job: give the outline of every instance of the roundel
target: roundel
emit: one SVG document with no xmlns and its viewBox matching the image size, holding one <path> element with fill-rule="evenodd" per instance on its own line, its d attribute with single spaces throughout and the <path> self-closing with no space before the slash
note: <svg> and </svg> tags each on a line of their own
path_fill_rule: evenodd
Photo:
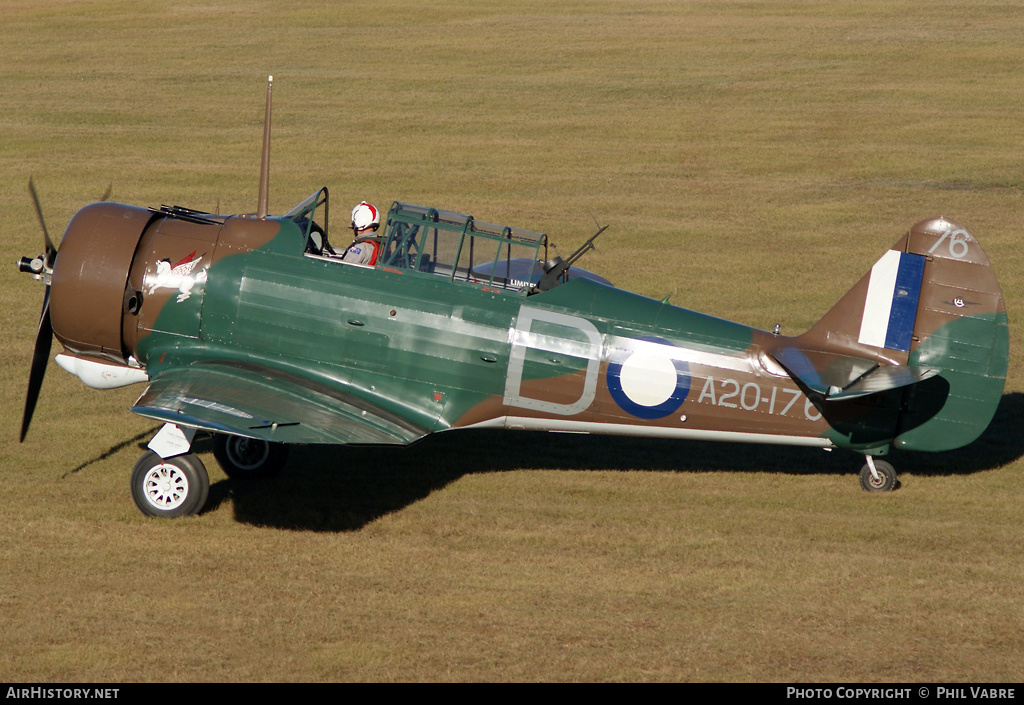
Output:
<svg viewBox="0 0 1024 705">
<path fill-rule="evenodd" d="M 631 415 L 645 419 L 655 419 L 664 417 L 676 411 L 686 398 L 690 387 L 689 365 L 683 360 L 673 359 L 671 352 L 676 349 L 669 341 L 652 336 L 639 339 L 657 345 L 643 345 L 636 349 L 617 350 L 610 358 L 606 378 L 608 390 L 618 406 Z"/>
</svg>

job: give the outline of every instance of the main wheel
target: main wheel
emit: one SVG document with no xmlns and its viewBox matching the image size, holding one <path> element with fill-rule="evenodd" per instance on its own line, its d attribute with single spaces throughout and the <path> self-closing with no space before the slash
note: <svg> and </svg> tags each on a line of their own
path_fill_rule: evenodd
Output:
<svg viewBox="0 0 1024 705">
<path fill-rule="evenodd" d="M 140 510 L 146 515 L 169 518 L 196 514 L 204 507 L 209 491 L 209 480 L 207 471 L 201 460 L 194 454 L 182 455 L 164 459 L 150 450 L 140 458 L 132 471 L 131 486 L 133 499 Z"/>
<path fill-rule="evenodd" d="M 870 466 L 866 464 L 861 468 L 859 476 L 861 486 L 865 491 L 876 492 L 891 491 L 895 489 L 897 485 L 897 475 L 893 466 L 889 462 L 878 460 L 873 460 L 874 466 L 878 474 L 878 478 L 872 474 Z"/>
<path fill-rule="evenodd" d="M 224 472 L 232 479 L 263 478 L 274 476 L 283 468 L 288 456 L 288 446 L 281 444 L 237 436 L 219 434 L 214 437 L 214 455 Z"/>
</svg>

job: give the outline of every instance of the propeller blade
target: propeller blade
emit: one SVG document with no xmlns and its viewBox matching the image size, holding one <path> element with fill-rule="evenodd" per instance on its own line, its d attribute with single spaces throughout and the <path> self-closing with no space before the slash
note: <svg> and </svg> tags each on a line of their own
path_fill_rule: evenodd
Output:
<svg viewBox="0 0 1024 705">
<path fill-rule="evenodd" d="M 112 182 L 108 187 L 106 191 L 100 199 L 100 202 L 108 202 L 112 194 Z"/>
<path fill-rule="evenodd" d="M 50 287 L 46 287 L 43 306 L 38 328 L 31 367 L 27 394 L 19 442 L 23 442 L 30 424 L 36 405 L 48 362 L 53 338 L 53 330 L 50 319 L 49 307 Z"/>
<path fill-rule="evenodd" d="M 45 249 L 46 255 L 46 263 L 47 267 L 52 267 L 54 258 L 58 249 L 53 244 L 49 235 L 41 207 L 40 200 L 36 191 L 33 180 L 30 176 L 29 188 L 38 218 L 44 234 Z"/>
</svg>

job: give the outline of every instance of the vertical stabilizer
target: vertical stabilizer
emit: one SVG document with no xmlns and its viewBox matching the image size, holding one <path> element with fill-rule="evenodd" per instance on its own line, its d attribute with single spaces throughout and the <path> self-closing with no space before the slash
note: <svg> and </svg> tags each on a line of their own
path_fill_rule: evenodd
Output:
<svg viewBox="0 0 1024 705">
<path fill-rule="evenodd" d="M 1005 304 L 992 267 L 977 240 L 963 227 L 942 217 L 919 222 L 874 264 L 870 271 L 809 331 L 788 344 L 808 354 L 840 355 L 873 360 L 882 367 L 898 364 L 920 372 L 917 381 L 904 387 L 893 444 L 900 448 L 937 451 L 958 448 L 976 439 L 990 423 L 1001 398 L 1008 365 L 1009 334 Z"/>
</svg>

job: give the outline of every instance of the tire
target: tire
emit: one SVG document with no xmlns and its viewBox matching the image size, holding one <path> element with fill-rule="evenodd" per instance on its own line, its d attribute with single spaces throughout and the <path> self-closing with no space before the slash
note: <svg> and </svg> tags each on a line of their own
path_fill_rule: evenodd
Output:
<svg viewBox="0 0 1024 705">
<path fill-rule="evenodd" d="M 214 455 L 219 464 L 230 479 L 266 478 L 277 475 L 286 463 L 288 455 L 288 446 L 277 443 L 231 435 L 217 434 L 214 438 Z"/>
<path fill-rule="evenodd" d="M 891 464 L 885 461 L 878 460 L 874 460 L 874 465 L 878 475 L 877 479 L 873 475 L 870 467 L 867 463 L 861 468 L 859 478 L 862 489 L 869 492 L 885 492 L 894 490 L 898 486 L 897 475 L 895 469 Z"/>
<path fill-rule="evenodd" d="M 208 497 L 210 484 L 207 471 L 201 460 L 194 453 L 164 459 L 150 450 L 143 455 L 135 465 L 131 478 L 131 492 L 136 505 L 144 514 L 155 517 L 172 518 L 196 514 L 201 511 Z"/>
</svg>

